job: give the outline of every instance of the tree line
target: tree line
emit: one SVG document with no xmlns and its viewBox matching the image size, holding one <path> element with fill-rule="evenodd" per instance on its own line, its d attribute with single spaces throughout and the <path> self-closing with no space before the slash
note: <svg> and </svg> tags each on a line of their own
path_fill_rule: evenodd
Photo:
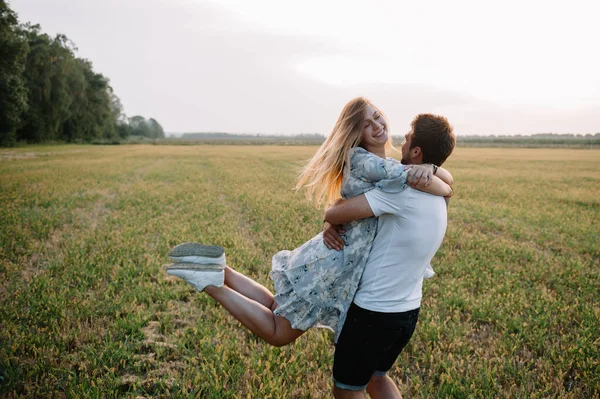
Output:
<svg viewBox="0 0 600 399">
<path fill-rule="evenodd" d="M 511 147 L 534 148 L 600 148 L 600 133 L 590 134 L 563 134 L 541 133 L 530 135 L 505 135 L 501 136 L 491 135 L 457 135 L 457 144 L 461 147 Z M 199 132 L 195 133 L 183 133 L 181 137 L 172 137 L 161 142 L 167 144 L 178 144 L 182 145 L 199 144 L 244 145 L 320 145 L 325 141 L 325 136 L 321 134 L 276 135 L 247 134 L 239 134 L 219 132 Z M 392 136 L 393 143 L 397 149 L 401 146 L 404 136 Z"/>
<path fill-rule="evenodd" d="M 75 56 L 77 48 L 65 35 L 59 34 L 54 37 L 42 32 L 40 25 L 20 24 L 17 15 L 4 0 L 0 0 L 0 146 L 14 146 L 17 142 L 36 143 L 52 141 L 74 142 L 115 141 L 134 135 L 152 138 L 164 138 L 164 129 L 155 119 L 136 116 L 129 118 L 124 114 L 122 105 L 109 83 L 109 79 L 93 70 L 92 62 Z"/>
</svg>

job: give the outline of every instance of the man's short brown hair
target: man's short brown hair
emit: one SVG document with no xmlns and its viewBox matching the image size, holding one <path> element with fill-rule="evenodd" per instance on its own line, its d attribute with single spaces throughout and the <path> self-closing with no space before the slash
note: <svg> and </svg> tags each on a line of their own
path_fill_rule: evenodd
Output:
<svg viewBox="0 0 600 399">
<path fill-rule="evenodd" d="M 411 142 L 411 148 L 420 147 L 423 155 L 423 163 L 431 163 L 440 167 L 451 154 L 455 146 L 456 139 L 453 132 L 453 128 L 445 117 L 432 114 L 419 114 L 413 120 L 411 124 L 413 134 Z"/>
</svg>

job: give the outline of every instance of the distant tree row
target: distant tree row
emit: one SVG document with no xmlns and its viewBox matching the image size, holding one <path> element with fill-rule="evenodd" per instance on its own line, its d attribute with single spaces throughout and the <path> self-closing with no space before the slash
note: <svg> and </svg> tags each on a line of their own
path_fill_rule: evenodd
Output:
<svg viewBox="0 0 600 399">
<path fill-rule="evenodd" d="M 514 147 L 541 148 L 546 147 L 550 148 L 554 147 L 561 148 L 596 148 L 600 146 L 600 133 L 590 134 L 563 134 L 541 133 L 530 135 L 508 135 L 498 136 L 494 135 L 486 136 L 477 136 L 473 135 L 467 136 L 457 135 L 457 142 L 459 146 L 484 147 Z"/>
<path fill-rule="evenodd" d="M 518 134 L 510 135 L 473 135 L 459 136 L 459 137 L 467 140 L 472 139 L 485 139 L 489 140 L 497 138 L 506 139 L 565 139 L 572 139 L 577 140 L 593 138 L 600 138 L 600 132 L 595 134 L 589 133 L 582 134 L 566 133 L 538 133 L 527 135 Z"/>
<path fill-rule="evenodd" d="M 231 140 L 240 139 L 244 140 L 251 139 L 263 139 L 267 140 L 272 139 L 292 140 L 321 141 L 325 141 L 325 136 L 318 133 L 303 133 L 294 135 L 262 134 L 239 134 L 219 132 L 199 132 L 195 133 L 183 133 L 181 137 L 183 139 L 224 139 Z"/>
<path fill-rule="evenodd" d="M 128 119 L 129 124 L 123 127 L 128 129 L 128 134 L 137 136 L 141 136 L 150 138 L 154 139 L 159 138 L 164 138 L 165 134 L 163 129 L 161 125 L 153 118 L 147 119 L 141 116 L 135 116 Z"/>
<path fill-rule="evenodd" d="M 121 103 L 109 84 L 109 79 L 93 70 L 91 61 L 75 57 L 76 47 L 65 35 L 59 34 L 53 38 L 42 32 L 39 25 L 19 24 L 17 16 L 4 0 L 0 0 L 0 145 L 11 146 L 18 142 L 37 143 L 50 141 L 87 142 L 98 140 L 114 140 L 132 135 L 159 138 L 164 137 L 164 132 L 158 121 L 137 116 L 128 119 L 124 114 Z"/>
</svg>

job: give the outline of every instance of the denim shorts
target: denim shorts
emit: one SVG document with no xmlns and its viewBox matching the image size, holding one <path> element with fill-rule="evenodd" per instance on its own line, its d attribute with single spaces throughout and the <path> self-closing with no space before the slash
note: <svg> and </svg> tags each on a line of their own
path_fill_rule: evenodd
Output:
<svg viewBox="0 0 600 399">
<path fill-rule="evenodd" d="M 372 377 L 385 375 L 391 368 L 399 355 L 410 340 L 416 327 L 419 312 L 419 308 L 405 312 L 395 313 L 385 313 L 366 310 L 352 303 L 349 310 L 335 349 L 333 371 L 333 379 L 336 387 L 348 390 L 364 390 Z"/>
</svg>

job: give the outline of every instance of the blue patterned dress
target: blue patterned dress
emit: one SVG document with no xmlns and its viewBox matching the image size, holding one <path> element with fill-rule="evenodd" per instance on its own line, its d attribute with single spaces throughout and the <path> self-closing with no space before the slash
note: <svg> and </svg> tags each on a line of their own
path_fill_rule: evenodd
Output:
<svg viewBox="0 0 600 399">
<path fill-rule="evenodd" d="M 343 237 L 346 243 L 342 252 L 327 248 L 320 233 L 304 244 L 292 251 L 284 250 L 273 256 L 271 274 L 276 292 L 275 300 L 278 305 L 274 313 L 289 320 L 293 328 L 304 330 L 314 327 L 323 327 L 333 329 L 336 341 L 361 278 L 377 229 L 377 218 L 373 217 L 344 224 L 345 233 Z M 373 154 L 360 147 L 354 147 L 350 154 L 350 164 L 344 172 L 341 194 L 344 199 L 356 196 L 375 188 L 392 193 L 403 191 L 407 187 L 406 183 L 407 171 L 399 161 L 390 158 L 384 159 Z"/>
</svg>

